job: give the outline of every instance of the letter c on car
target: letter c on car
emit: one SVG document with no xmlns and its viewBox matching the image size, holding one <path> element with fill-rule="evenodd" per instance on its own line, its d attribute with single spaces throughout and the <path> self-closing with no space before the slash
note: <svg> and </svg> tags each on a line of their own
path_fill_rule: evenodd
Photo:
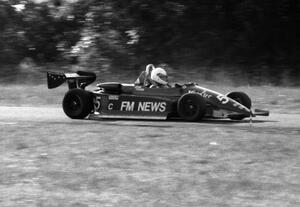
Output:
<svg viewBox="0 0 300 207">
<path fill-rule="evenodd" d="M 108 110 L 112 110 L 113 108 L 113 103 L 109 103 L 111 104 L 108 104 Z"/>
</svg>

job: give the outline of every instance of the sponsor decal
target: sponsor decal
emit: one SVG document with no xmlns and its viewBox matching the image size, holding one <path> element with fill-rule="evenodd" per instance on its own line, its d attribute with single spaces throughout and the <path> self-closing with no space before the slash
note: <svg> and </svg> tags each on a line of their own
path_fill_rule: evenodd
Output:
<svg viewBox="0 0 300 207">
<path fill-rule="evenodd" d="M 207 98 L 208 98 L 208 99 L 212 97 L 212 95 L 208 94 L 207 91 L 203 90 L 205 91 L 199 92 L 201 93 L 198 92 L 202 97 Z"/>
<path fill-rule="evenodd" d="M 120 111 L 135 111 L 152 112 L 164 112 L 166 109 L 166 102 L 138 102 L 122 101 L 120 109 Z"/>
<path fill-rule="evenodd" d="M 109 95 L 108 98 L 110 100 L 119 100 L 119 96 L 117 95 Z"/>
<path fill-rule="evenodd" d="M 140 86 L 136 86 L 135 89 L 138 91 L 144 91 L 145 89 Z"/>
<path fill-rule="evenodd" d="M 156 111 L 164 112 L 166 109 L 166 102 L 139 102 L 138 105 L 138 109 L 136 110 L 141 111 L 147 111 L 158 112 Z"/>
<path fill-rule="evenodd" d="M 135 102 L 123 101 L 121 103 L 120 111 L 133 111 L 134 109 Z"/>
<path fill-rule="evenodd" d="M 187 91 L 190 93 L 196 93 L 200 95 L 204 98 L 206 98 L 210 99 L 212 96 L 212 95 L 208 93 L 206 92 L 208 91 L 204 90 L 200 92 L 191 90 Z"/>
<path fill-rule="evenodd" d="M 94 111 L 98 111 L 100 109 L 101 105 L 101 97 L 100 96 L 96 96 L 93 100 L 94 104 Z"/>
<path fill-rule="evenodd" d="M 220 93 L 217 97 L 218 100 L 223 104 L 225 104 L 229 102 L 229 98 L 221 94 Z"/>
<path fill-rule="evenodd" d="M 247 107 L 244 106 L 240 104 L 234 103 L 233 106 L 243 110 L 247 110 Z"/>
<path fill-rule="evenodd" d="M 113 108 L 113 103 L 109 103 L 108 106 L 108 110 L 112 110 Z"/>
</svg>

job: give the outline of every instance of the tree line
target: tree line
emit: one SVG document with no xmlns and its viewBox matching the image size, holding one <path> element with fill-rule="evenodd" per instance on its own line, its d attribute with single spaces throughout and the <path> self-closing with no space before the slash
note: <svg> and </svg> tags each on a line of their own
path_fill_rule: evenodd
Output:
<svg viewBox="0 0 300 207">
<path fill-rule="evenodd" d="M 296 0 L 214 0 L 162 0 L 158 1 L 150 0 L 30 0 L 0 0 L 0 64 L 17 64 L 28 57 L 38 63 L 53 62 L 61 62 L 73 64 L 85 64 L 91 67 L 101 67 L 105 64 L 115 67 L 130 68 L 139 66 L 149 62 L 158 63 L 165 62 L 175 67 L 186 64 L 191 66 L 210 65 L 242 66 L 248 70 L 257 67 L 263 67 L 271 73 L 282 68 L 288 68 L 293 73 L 298 73 L 297 69 L 299 65 L 300 33 L 300 2 Z"/>
</svg>

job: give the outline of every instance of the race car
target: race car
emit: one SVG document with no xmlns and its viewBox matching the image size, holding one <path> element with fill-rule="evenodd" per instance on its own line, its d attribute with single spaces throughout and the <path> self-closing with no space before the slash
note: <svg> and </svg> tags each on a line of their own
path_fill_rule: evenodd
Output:
<svg viewBox="0 0 300 207">
<path fill-rule="evenodd" d="M 69 89 L 64 96 L 62 103 L 63 110 L 67 116 L 73 119 L 95 118 L 136 119 L 153 119 L 157 120 L 176 119 L 182 119 L 188 121 L 199 121 L 205 118 L 228 118 L 234 120 L 241 120 L 248 117 L 265 116 L 269 116 L 269 111 L 257 109 L 251 110 L 252 103 L 248 95 L 243 92 L 231 92 L 225 95 L 215 91 L 202 87 L 195 83 L 177 84 L 168 88 L 151 88 L 129 84 L 114 82 L 106 82 L 97 84 L 96 88 L 92 90 L 86 90 L 86 87 L 96 80 L 96 74 L 89 72 L 79 71 L 75 73 L 69 73 L 47 72 L 47 81 L 49 89 L 55 88 L 67 81 Z"/>
</svg>

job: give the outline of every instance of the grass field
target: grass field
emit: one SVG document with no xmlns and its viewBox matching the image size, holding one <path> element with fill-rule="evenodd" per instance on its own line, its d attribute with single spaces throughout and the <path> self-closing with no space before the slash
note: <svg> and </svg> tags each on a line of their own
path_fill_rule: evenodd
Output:
<svg viewBox="0 0 300 207">
<path fill-rule="evenodd" d="M 175 122 L 155 122 L 109 121 L 103 122 L 70 120 L 59 115 L 60 119 L 47 122 L 35 120 L 21 122 L 17 120 L 1 126 L 1 137 L 0 206 L 105 206 L 231 206 L 271 206 L 275 207 L 290 206 L 299 206 L 300 202 L 299 137 L 300 133 L 299 129 L 260 128 L 246 126 L 242 127 L 237 124 L 218 124 L 210 123 L 198 124 Z"/>
</svg>

